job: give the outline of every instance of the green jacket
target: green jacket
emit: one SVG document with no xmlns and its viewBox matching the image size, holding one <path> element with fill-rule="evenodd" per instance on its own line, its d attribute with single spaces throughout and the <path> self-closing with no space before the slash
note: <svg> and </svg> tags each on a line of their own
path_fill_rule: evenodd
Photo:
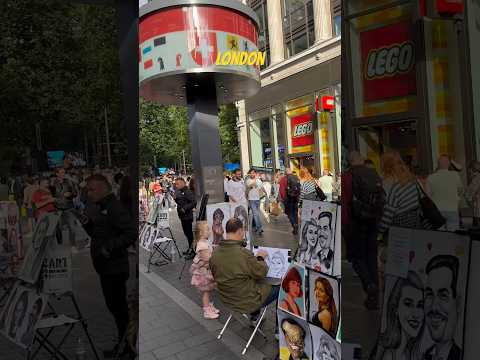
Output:
<svg viewBox="0 0 480 360">
<path fill-rule="evenodd" d="M 271 285 L 266 283 L 259 283 L 267 276 L 268 268 L 264 261 L 260 261 L 248 250 L 242 247 L 242 242 L 233 240 L 223 240 L 218 247 L 214 249 L 213 253 L 210 259 L 210 267 L 217 285 L 217 290 L 223 303 L 233 310 L 241 313 L 248 314 L 259 310 L 267 298 L 271 291 Z"/>
</svg>

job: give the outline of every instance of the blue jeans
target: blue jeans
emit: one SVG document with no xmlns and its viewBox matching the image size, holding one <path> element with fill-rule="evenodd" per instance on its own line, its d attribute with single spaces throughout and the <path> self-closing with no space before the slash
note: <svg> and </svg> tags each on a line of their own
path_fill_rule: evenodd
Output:
<svg viewBox="0 0 480 360">
<path fill-rule="evenodd" d="M 280 285 L 272 285 L 272 287 L 270 293 L 265 301 L 261 306 L 260 309 L 259 309 L 251 314 L 253 316 L 257 316 L 260 314 L 260 310 L 265 307 L 269 305 L 273 302 L 278 300 Z"/>
<path fill-rule="evenodd" d="M 249 205 L 253 213 L 254 227 L 256 232 L 262 231 L 262 224 L 260 218 L 260 200 L 249 200 Z"/>
</svg>

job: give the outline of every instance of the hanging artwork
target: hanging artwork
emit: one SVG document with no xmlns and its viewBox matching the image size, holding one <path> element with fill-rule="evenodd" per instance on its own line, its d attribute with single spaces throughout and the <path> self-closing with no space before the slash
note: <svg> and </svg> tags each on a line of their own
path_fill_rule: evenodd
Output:
<svg viewBox="0 0 480 360">
<path fill-rule="evenodd" d="M 297 255 L 297 261 L 308 267 L 313 268 L 324 273 L 333 274 L 336 248 L 335 243 L 336 242 L 337 204 L 327 202 L 303 200 L 301 219 L 302 219 L 299 244 Z"/>
<path fill-rule="evenodd" d="M 207 221 L 210 228 L 209 243 L 214 246 L 218 246 L 225 237 L 226 232 L 225 227 L 227 222 L 231 216 L 231 208 L 229 203 L 219 203 L 215 204 L 207 205 Z"/>
<path fill-rule="evenodd" d="M 247 202 L 241 202 L 239 203 L 235 203 L 231 204 L 230 214 L 229 218 L 231 217 L 240 219 L 244 225 L 245 236 L 246 246 L 247 250 L 252 248 L 251 243 L 250 222 L 249 219 L 248 210 L 248 206 Z"/>
<path fill-rule="evenodd" d="M 288 270 L 282 280 L 278 301 L 278 308 L 291 314 L 299 317 L 305 320 L 305 268 L 294 263 Z"/>
<path fill-rule="evenodd" d="M 13 289 L 0 316 L 0 332 L 9 339 L 23 348 L 28 348 L 32 345 L 35 334 L 35 328 L 38 322 L 41 318 L 47 303 L 47 295 L 37 293 L 36 289 L 20 285 L 17 283 Z"/>
<path fill-rule="evenodd" d="M 312 337 L 313 349 L 313 355 L 312 360 L 342 360 L 342 353 L 341 344 L 335 340 L 324 331 L 320 328 L 312 325 L 310 325 L 310 332 Z"/>
<path fill-rule="evenodd" d="M 31 284 L 38 282 L 40 271 L 41 270 L 47 246 L 50 240 L 55 239 L 57 226 L 59 222 L 59 215 L 52 213 L 44 213 L 35 226 L 31 245 L 30 245 L 24 258 L 17 277 L 22 280 Z"/>
<path fill-rule="evenodd" d="M 310 270 L 308 271 L 309 285 L 309 310 L 308 319 L 311 324 L 321 328 L 333 338 L 335 338 L 339 329 L 341 307 L 340 306 L 340 285 L 338 279 Z"/>
<path fill-rule="evenodd" d="M 444 359 L 455 360 L 463 360 L 465 302 L 468 272 L 470 241 L 469 237 L 453 233 L 412 229 L 403 229 L 391 227 L 389 235 L 388 262 L 386 268 L 385 293 L 381 326 L 373 356 L 380 359 L 387 358 L 397 353 L 405 354 L 409 358 L 433 359 L 435 354 L 440 354 Z M 447 343 L 451 344 L 446 348 Z"/>
<path fill-rule="evenodd" d="M 312 344 L 312 337 L 308 323 L 305 321 L 282 311 L 278 311 L 279 342 L 279 355 L 280 360 L 312 360 L 313 347 Z"/>
<path fill-rule="evenodd" d="M 262 250 L 267 252 L 268 256 L 265 260 L 269 270 L 268 269 L 267 277 L 280 279 L 284 276 L 288 269 L 291 260 L 290 256 L 291 252 L 290 249 L 277 248 L 265 247 L 255 247 L 253 251 L 254 255 L 257 256 L 258 251 Z"/>
</svg>

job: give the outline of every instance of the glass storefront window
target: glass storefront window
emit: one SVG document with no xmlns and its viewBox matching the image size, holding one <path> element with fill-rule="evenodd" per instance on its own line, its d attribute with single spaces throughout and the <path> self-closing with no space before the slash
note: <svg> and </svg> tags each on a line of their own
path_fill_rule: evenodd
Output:
<svg viewBox="0 0 480 360">
<path fill-rule="evenodd" d="M 251 121 L 249 125 L 250 129 L 250 143 L 251 163 L 253 167 L 272 168 L 273 164 L 272 157 L 271 131 L 270 126 L 270 121 L 269 117 L 260 119 Z"/>
</svg>

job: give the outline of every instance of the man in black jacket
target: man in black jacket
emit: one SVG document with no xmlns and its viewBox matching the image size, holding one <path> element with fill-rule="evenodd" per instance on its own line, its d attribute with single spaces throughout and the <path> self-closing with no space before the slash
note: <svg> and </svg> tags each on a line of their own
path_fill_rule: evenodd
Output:
<svg viewBox="0 0 480 360">
<path fill-rule="evenodd" d="M 175 191 L 174 198 L 177 205 L 177 212 L 179 217 L 181 221 L 183 231 L 188 240 L 189 248 L 183 253 L 187 259 L 193 258 L 195 254 L 193 247 L 193 231 L 192 227 L 193 221 L 193 210 L 196 206 L 195 194 L 186 186 L 186 181 L 182 178 L 177 178 L 175 181 Z"/>
<path fill-rule="evenodd" d="M 135 243 L 138 231 L 129 213 L 116 198 L 112 193 L 111 185 L 103 175 L 96 174 L 87 179 L 88 196 L 95 208 L 90 217 L 90 223 L 86 226 L 91 236 L 91 254 L 93 265 L 100 278 L 101 286 L 107 307 L 113 316 L 117 325 L 119 345 L 125 334 L 129 321 L 129 312 L 127 300 L 127 282 L 129 275 L 128 247 Z M 112 351 L 105 352 L 105 357 L 112 357 L 119 347 L 117 347 Z M 123 351 L 128 354 L 134 353 L 132 349 L 127 348 Z"/>
</svg>

